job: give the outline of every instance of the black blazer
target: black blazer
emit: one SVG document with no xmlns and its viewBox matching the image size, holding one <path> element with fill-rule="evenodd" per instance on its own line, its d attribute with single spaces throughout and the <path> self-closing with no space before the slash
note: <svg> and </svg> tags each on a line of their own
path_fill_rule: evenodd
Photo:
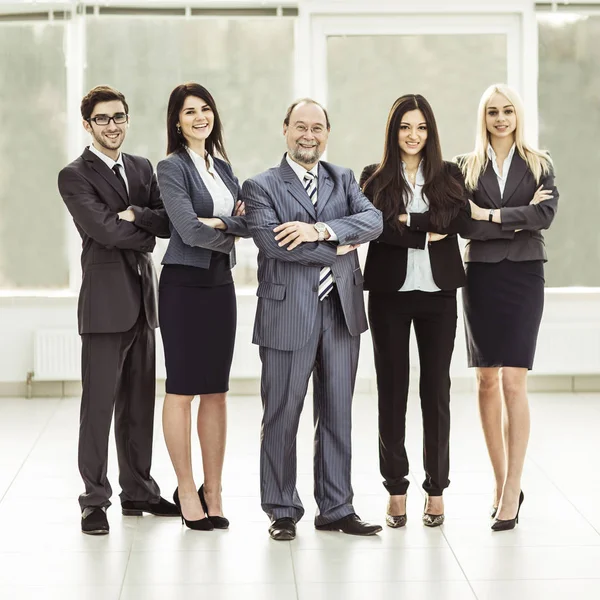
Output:
<svg viewBox="0 0 600 600">
<path fill-rule="evenodd" d="M 531 171 L 519 153 L 515 151 L 510 167 L 503 196 L 501 197 L 497 177 L 490 161 L 479 180 L 477 188 L 472 194 L 473 202 L 483 208 L 500 209 L 502 224 L 490 223 L 491 229 L 482 237 L 480 225 L 483 221 L 473 221 L 467 230 L 461 233 L 462 237 L 468 238 L 465 254 L 465 262 L 487 262 L 494 263 L 506 259 L 513 261 L 547 260 L 544 240 L 541 230 L 548 229 L 555 216 L 558 206 L 559 193 L 554 184 L 554 175 L 551 171 L 537 183 Z M 553 197 L 536 205 L 529 204 L 540 185 L 553 192 Z M 458 157 L 459 164 L 463 157 Z"/>
<path fill-rule="evenodd" d="M 402 286 L 406 278 L 408 248 L 425 249 L 426 233 L 437 230 L 431 225 L 428 211 L 424 213 L 410 213 L 411 225 L 398 230 L 384 220 L 384 228 L 379 238 L 369 244 L 364 274 L 364 288 L 369 291 L 380 292 L 398 291 Z M 434 282 L 441 290 L 453 290 L 465 285 L 465 275 L 456 234 L 465 230 L 471 223 L 470 211 L 465 192 L 465 203 L 457 215 L 444 230 L 436 233 L 444 233 L 448 236 L 442 240 L 429 243 L 429 254 Z M 444 167 L 464 186 L 461 172 L 454 163 L 445 162 Z M 366 166 L 361 175 L 360 182 L 361 188 L 379 165 Z M 371 193 L 367 191 L 366 196 L 372 201 Z"/>
<path fill-rule="evenodd" d="M 169 224 L 151 162 L 145 158 L 123 154 L 123 161 L 129 188 L 129 199 L 112 170 L 98 157 L 86 148 L 81 156 L 60 171 L 58 178 L 59 191 L 82 238 L 82 251 L 81 260 L 83 275 L 78 308 L 79 334 L 127 332 L 136 323 L 142 300 L 148 325 L 153 328 L 158 327 L 156 276 L 151 257 L 155 244 L 155 236 L 169 238 Z M 134 223 L 119 219 L 117 213 L 124 210 L 132 206 L 136 218 Z"/>
</svg>

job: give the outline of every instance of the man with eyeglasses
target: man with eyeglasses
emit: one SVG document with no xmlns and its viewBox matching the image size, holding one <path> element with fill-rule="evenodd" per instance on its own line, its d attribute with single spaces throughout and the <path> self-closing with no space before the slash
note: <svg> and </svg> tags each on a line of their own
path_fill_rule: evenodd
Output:
<svg viewBox="0 0 600 600">
<path fill-rule="evenodd" d="M 305 512 L 296 487 L 296 439 L 300 417 L 311 374 L 313 383 L 314 424 L 314 494 L 318 509 L 314 523 L 317 530 L 336 531 L 354 535 L 374 535 L 381 531 L 381 526 L 363 521 L 354 511 L 351 481 L 351 411 L 361 335 L 367 328 L 363 294 L 363 278 L 356 251 L 359 245 L 377 238 L 382 230 L 382 214 L 361 192 L 351 170 L 319 160 L 326 149 L 330 128 L 327 110 L 315 100 L 305 98 L 292 103 L 282 123 L 287 150 L 280 165 L 247 180 L 243 186 L 242 197 L 245 203 L 248 228 L 258 248 L 258 301 L 253 340 L 258 345 L 262 364 L 261 389 L 263 408 L 260 475 L 262 507 L 271 520 L 269 534 L 273 540 L 287 541 L 296 538 L 296 524 Z"/>
<path fill-rule="evenodd" d="M 82 394 L 80 418 L 78 465 L 86 490 L 80 497 L 82 533 L 95 535 L 108 534 L 109 526 L 106 514 L 112 492 L 107 476 L 109 432 L 114 411 L 122 512 L 125 516 L 139 516 L 148 513 L 158 516 L 179 516 L 179 510 L 161 497 L 159 487 L 150 475 L 155 397 L 155 329 L 158 325 L 156 278 L 151 256 L 157 237 L 170 237 L 169 224 L 151 163 L 148 159 L 119 152 L 129 126 L 128 106 L 123 94 L 107 86 L 97 86 L 82 99 L 81 108 L 84 129 L 91 135 L 92 142 L 79 157 L 60 172 L 58 179 L 59 190 L 82 239 L 82 279 L 78 310 L 79 332 L 82 338 Z"/>
</svg>

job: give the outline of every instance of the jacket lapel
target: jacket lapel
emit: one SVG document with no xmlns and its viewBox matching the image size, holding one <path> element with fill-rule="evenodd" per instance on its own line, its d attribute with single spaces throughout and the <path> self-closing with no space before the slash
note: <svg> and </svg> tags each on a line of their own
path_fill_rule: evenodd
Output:
<svg viewBox="0 0 600 600">
<path fill-rule="evenodd" d="M 489 160 L 486 169 L 480 179 L 481 184 L 490 199 L 493 206 L 500 209 L 502 204 L 502 199 L 497 177 L 492 165 L 491 160 Z"/>
<path fill-rule="evenodd" d="M 502 200 L 502 205 L 506 205 L 520 184 L 527 171 L 527 164 L 523 158 L 520 155 L 516 149 L 511 162 L 511 163 Z"/>
<path fill-rule="evenodd" d="M 305 209 L 309 214 L 312 217 L 316 220 L 316 211 L 314 206 L 306 191 L 303 187 L 297 175 L 296 174 L 287 162 L 285 154 L 279 168 L 281 176 L 286 183 L 289 192 Z"/>
<path fill-rule="evenodd" d="M 196 191 L 201 200 L 203 207 L 207 209 L 202 211 L 204 213 L 197 216 L 206 217 L 212 217 L 214 214 L 214 202 L 211 195 L 206 186 L 192 158 L 189 154 L 187 150 L 184 149 L 178 153 L 178 155 L 182 161 L 185 169 L 189 172 L 194 183 L 194 188 L 190 190 L 192 203 L 194 205 L 194 192 Z M 199 207 L 193 206 L 196 210 Z"/>
<path fill-rule="evenodd" d="M 82 155 L 85 160 L 91 163 L 92 169 L 108 183 L 115 191 L 126 207 L 129 203 L 124 191 L 114 172 L 99 158 L 86 147 Z M 128 181 L 129 179 L 129 174 L 127 173 Z"/>
<path fill-rule="evenodd" d="M 141 178 L 134 162 L 129 155 L 123 154 L 123 162 L 127 179 L 129 194 L 129 204 L 135 204 L 138 197 L 141 185 Z"/>
<path fill-rule="evenodd" d="M 331 178 L 321 162 L 319 168 L 318 186 L 317 195 L 317 217 L 319 217 L 323 212 L 325 206 L 329 199 L 330 199 L 333 188 L 333 184 Z"/>
</svg>

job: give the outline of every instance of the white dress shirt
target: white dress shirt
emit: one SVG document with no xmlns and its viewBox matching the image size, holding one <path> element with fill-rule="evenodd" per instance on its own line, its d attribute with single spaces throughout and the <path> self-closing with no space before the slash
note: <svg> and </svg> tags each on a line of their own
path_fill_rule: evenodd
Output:
<svg viewBox="0 0 600 600">
<path fill-rule="evenodd" d="M 288 163 L 295 173 L 299 179 L 303 187 L 305 187 L 304 177 L 309 171 L 299 164 L 291 159 L 286 152 L 286 159 Z M 310 168 L 310 173 L 314 175 L 317 183 L 317 205 L 318 203 L 318 173 L 319 163 L 316 164 L 311 170 Z M 339 241 L 336 235 L 330 227 L 326 225 L 326 227 L 330 235 L 330 236 L 326 241 L 333 242 Z"/>
<path fill-rule="evenodd" d="M 430 260 L 428 238 L 424 249 L 420 249 L 408 248 L 406 278 L 399 292 L 415 291 L 436 292 L 441 290 L 435 283 L 433 277 Z M 403 162 L 403 173 L 412 193 L 410 198 L 407 203 L 407 212 L 422 213 L 426 212 L 429 208 L 428 202 L 422 191 L 424 183 L 423 162 L 421 161 L 419 165 L 415 180 L 415 185 L 413 186 L 406 176 L 406 166 Z"/>
<path fill-rule="evenodd" d="M 91 144 L 88 149 L 99 158 L 112 170 L 115 164 L 120 165 L 120 173 L 122 176 L 125 183 L 127 190 L 128 195 L 129 193 L 129 188 L 128 181 L 121 153 L 119 155 L 116 161 L 112 159 L 97 149 Z"/>
<path fill-rule="evenodd" d="M 502 174 L 500 174 L 497 162 L 497 156 L 491 144 L 488 144 L 488 156 L 492 164 L 495 174 L 496 174 L 500 190 L 501 198 L 503 197 L 506 183 L 508 175 L 516 147 L 514 143 L 502 165 Z"/>
<path fill-rule="evenodd" d="M 207 169 L 206 160 L 188 147 L 187 150 L 201 178 L 212 198 L 214 206 L 213 217 L 228 217 L 232 215 L 234 207 L 234 199 L 230 190 L 223 181 L 214 167 L 214 161 L 211 155 L 207 154 L 209 164 Z"/>
</svg>

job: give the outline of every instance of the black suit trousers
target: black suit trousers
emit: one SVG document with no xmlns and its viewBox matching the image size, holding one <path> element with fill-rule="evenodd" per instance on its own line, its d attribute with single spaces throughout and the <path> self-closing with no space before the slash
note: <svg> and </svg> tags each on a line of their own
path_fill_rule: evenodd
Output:
<svg viewBox="0 0 600 600">
<path fill-rule="evenodd" d="M 411 325 L 414 326 L 419 354 L 420 370 L 419 392 L 421 401 L 424 437 L 423 444 L 423 460 L 426 477 L 422 487 L 430 495 L 438 497 L 449 484 L 450 384 L 450 364 L 454 346 L 457 318 L 456 291 L 370 293 L 368 312 L 374 348 L 374 356 L 377 378 L 379 414 L 379 442 L 380 468 L 386 488 L 391 495 L 404 495 L 409 487 L 409 463 L 405 446 L 406 415 L 410 373 L 409 346 Z"/>
<path fill-rule="evenodd" d="M 160 495 L 159 487 L 150 475 L 155 401 L 155 330 L 149 327 L 142 304 L 136 324 L 128 331 L 121 333 L 82 334 L 82 375 L 83 391 L 81 404 L 78 460 L 80 473 L 85 485 L 85 493 L 79 497 L 80 507 L 109 507 L 112 490 L 107 475 L 108 451 L 110 429 L 114 411 L 115 417 L 115 433 L 119 470 L 119 481 L 121 489 L 121 501 L 157 501 Z"/>
</svg>

